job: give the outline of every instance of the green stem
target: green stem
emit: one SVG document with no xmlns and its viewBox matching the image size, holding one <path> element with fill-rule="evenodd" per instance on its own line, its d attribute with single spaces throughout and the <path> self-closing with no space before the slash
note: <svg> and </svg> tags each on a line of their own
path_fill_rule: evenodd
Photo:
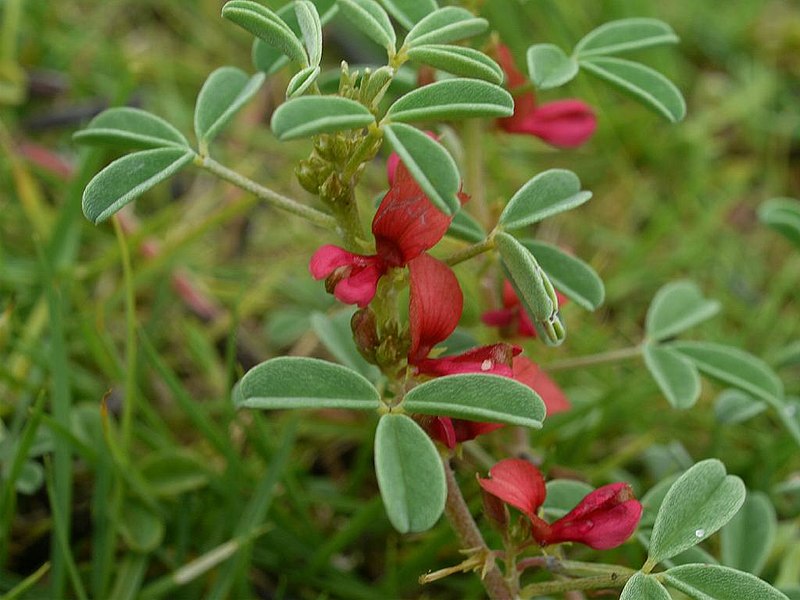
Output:
<svg viewBox="0 0 800 600">
<path fill-rule="evenodd" d="M 343 171 L 342 181 L 348 182 L 352 179 L 362 164 L 374 158 L 377 151 L 376 146 L 383 136 L 383 131 L 377 124 L 373 123 L 369 128 L 368 133 L 359 144 L 352 155 L 348 159 Z"/>
<path fill-rule="evenodd" d="M 465 180 L 465 188 L 470 197 L 469 207 L 474 213 L 480 223 L 485 227 L 489 227 L 491 223 L 491 213 L 486 200 L 484 174 L 483 129 L 483 122 L 479 119 L 469 119 L 464 122 L 463 131 L 466 163 Z"/>
<path fill-rule="evenodd" d="M 472 245 L 445 258 L 444 262 L 450 266 L 453 266 L 481 254 L 491 250 L 495 247 L 494 236 L 490 234 L 486 239 L 481 242 Z"/>
<path fill-rule="evenodd" d="M 608 363 L 621 361 L 637 357 L 641 355 L 643 351 L 643 346 L 635 346 L 596 354 L 553 362 L 544 365 L 540 368 L 548 372 L 571 369 Z"/>
<path fill-rule="evenodd" d="M 482 551 L 489 554 L 490 552 L 472 516 L 457 482 L 447 456 L 442 456 L 447 486 L 447 496 L 445 508 L 445 513 L 451 525 L 457 534 L 463 547 L 476 551 Z M 505 579 L 496 565 L 492 565 L 486 572 L 482 582 L 490 598 L 494 600 L 510 600 L 515 596 L 514 591 L 510 590 Z"/>
<path fill-rule="evenodd" d="M 605 575 L 576 579 L 560 580 L 537 583 L 526 586 L 520 590 L 520 598 L 535 598 L 561 592 L 576 590 L 586 590 L 623 587 L 635 572 L 629 573 L 620 571 Z"/>
<path fill-rule="evenodd" d="M 137 388 L 136 381 L 137 358 L 136 351 L 136 328 L 135 303 L 130 255 L 119 219 L 115 216 L 113 223 L 118 242 L 123 270 L 123 284 L 125 299 L 126 350 L 125 393 L 123 399 L 123 409 L 121 423 L 121 432 L 123 453 L 129 450 L 132 438 L 132 426 L 135 409 Z"/>
<path fill-rule="evenodd" d="M 292 199 L 261 185 L 222 165 L 208 156 L 198 156 L 195 160 L 196 165 L 245 190 L 264 200 L 272 206 L 301 217 L 317 225 L 330 229 L 337 229 L 337 220 L 333 216 L 302 204 Z"/>
</svg>

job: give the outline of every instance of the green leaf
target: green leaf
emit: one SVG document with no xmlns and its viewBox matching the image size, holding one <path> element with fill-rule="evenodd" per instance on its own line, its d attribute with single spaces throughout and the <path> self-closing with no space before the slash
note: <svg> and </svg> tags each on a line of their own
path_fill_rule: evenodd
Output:
<svg viewBox="0 0 800 600">
<path fill-rule="evenodd" d="M 411 48 L 429 44 L 447 44 L 483 33 L 488 27 L 488 20 L 475 16 L 470 12 L 462 7 L 448 6 L 436 10 L 423 18 L 410 30 L 404 41 L 404 45 Z"/>
<path fill-rule="evenodd" d="M 644 348 L 644 358 L 646 366 L 657 383 L 662 392 L 673 407 L 679 409 L 687 409 L 694 405 L 700 396 L 701 386 L 699 372 L 692 362 L 672 349 L 651 344 L 646 344 Z"/>
<path fill-rule="evenodd" d="M 460 202 L 457 196 L 460 186 L 460 176 L 454 160 L 443 146 L 420 131 L 406 124 L 394 123 L 383 127 L 384 133 L 392 148 L 399 156 L 415 180 L 420 186 L 430 201 L 440 210 L 449 216 L 460 210 Z"/>
<path fill-rule="evenodd" d="M 253 41 L 252 52 L 252 62 L 257 69 L 269 75 L 274 73 L 287 64 L 288 60 L 284 54 L 258 38 Z M 303 36 L 292 1 L 277 9 L 276 13 L 281 20 L 285 22 L 295 35 L 299 38 Z M 314 0 L 322 25 L 326 24 L 339 11 L 335 0 Z"/>
<path fill-rule="evenodd" d="M 694 362 L 703 373 L 746 391 L 775 405 L 782 406 L 783 394 L 783 384 L 771 368 L 760 359 L 740 349 L 715 343 L 687 341 L 670 342 L 669 346 Z"/>
<path fill-rule="evenodd" d="M 583 498 L 594 490 L 592 486 L 586 483 L 580 481 L 568 479 L 557 479 L 546 482 L 546 499 L 542 506 L 545 516 L 550 520 L 555 520 L 561 518 L 577 506 Z"/>
<path fill-rule="evenodd" d="M 726 474 L 724 465 L 716 459 L 707 459 L 696 464 L 685 472 L 672 486 L 666 495 L 657 515 L 650 540 L 648 563 L 653 565 L 670 558 L 706 539 L 723 526 L 733 517 L 743 504 L 745 497 L 745 486 L 738 477 Z"/>
<path fill-rule="evenodd" d="M 606 23 L 595 29 L 582 38 L 576 45 L 573 54 L 581 59 L 591 56 L 614 54 L 634 50 L 670 43 L 678 43 L 679 39 L 670 26 L 660 20 L 648 18 L 629 18 Z"/>
<path fill-rule="evenodd" d="M 379 45 L 384 48 L 391 54 L 395 52 L 396 35 L 388 15 L 384 9 L 374 0 L 338 0 L 341 11 L 358 29 Z"/>
<path fill-rule="evenodd" d="M 170 450 L 149 455 L 140 464 L 142 478 L 147 482 L 148 487 L 155 495 L 173 497 L 205 487 L 209 481 L 209 474 L 202 458 L 186 450 Z"/>
<path fill-rule="evenodd" d="M 665 584 L 678 590 L 695 600 L 788 600 L 785 595 L 764 581 L 753 575 L 723 566 L 699 564 L 689 564 L 672 568 L 659 575 Z"/>
<path fill-rule="evenodd" d="M 482 242 L 486 237 L 486 233 L 478 221 L 466 212 L 462 210 L 456 213 L 447 231 L 447 235 L 467 242 L 476 243 Z"/>
<path fill-rule="evenodd" d="M 800 248 L 800 201 L 792 198 L 774 198 L 762 203 L 758 210 L 758 215 L 761 222 L 782 234 L 790 241 Z"/>
<path fill-rule="evenodd" d="M 118 522 L 119 532 L 129 548 L 135 552 L 146 553 L 151 552 L 160 546 L 164 536 L 165 528 L 163 521 L 146 507 L 136 500 L 128 499 L 123 504 L 120 518 Z"/>
<path fill-rule="evenodd" d="M 468 47 L 440 44 L 431 44 L 414 47 L 408 50 L 407 55 L 411 61 L 428 65 L 446 72 L 462 77 L 467 77 L 484 80 L 498 85 L 502 83 L 504 77 L 501 67 L 493 60 L 482 52 Z"/>
<path fill-rule="evenodd" d="M 661 480 L 648 490 L 641 499 L 641 503 L 643 507 L 643 513 L 639 525 L 640 529 L 643 528 L 652 527 L 655 522 L 657 514 L 666 495 L 680 474 L 672 474 Z"/>
<path fill-rule="evenodd" d="M 295 74 L 290 81 L 287 87 L 286 94 L 287 99 L 302 96 L 313 84 L 316 80 L 320 72 L 320 66 L 309 66 Z"/>
<path fill-rule="evenodd" d="M 629 579 L 624 587 L 620 596 L 620 600 L 671 600 L 671 596 L 661 583 L 652 576 L 646 575 L 640 571 L 636 573 Z"/>
<path fill-rule="evenodd" d="M 83 193 L 82 206 L 84 214 L 89 220 L 96 224 L 110 217 L 126 205 L 162 181 L 173 175 L 190 162 L 196 154 L 191 149 L 168 147 L 141 151 L 125 156 L 113 162 L 95 176 L 87 185 Z"/>
<path fill-rule="evenodd" d="M 311 327 L 327 350 L 342 364 L 359 373 L 371 381 L 377 380 L 380 374 L 379 369 L 374 365 L 368 363 L 357 350 L 350 325 L 351 320 L 354 310 L 343 310 L 331 316 L 317 312 L 312 314 L 310 319 Z"/>
<path fill-rule="evenodd" d="M 646 335 L 652 340 L 657 341 L 672 337 L 716 315 L 722 307 L 718 301 L 705 299 L 696 284 L 687 280 L 681 280 L 666 284 L 658 290 L 649 307 L 645 324 Z"/>
<path fill-rule="evenodd" d="M 302 67 L 308 66 L 308 58 L 303 45 L 289 26 L 273 11 L 251 0 L 231 0 L 224 5 L 222 12 L 222 16 L 241 27 L 271 46 L 279 50 L 291 60 L 297 63 Z"/>
<path fill-rule="evenodd" d="M 306 49 L 309 60 L 310 66 L 319 66 L 322 54 L 322 23 L 318 12 L 314 4 L 307 0 L 298 0 L 294 6 L 295 11 L 303 42 Z"/>
<path fill-rule="evenodd" d="M 434 525 L 443 512 L 446 498 L 446 486 L 443 466 L 435 445 L 424 431 L 408 416 L 397 414 L 386 414 L 379 421 L 375 439 L 375 470 L 380 491 L 389 520 L 400 533 L 425 531 Z"/>
<path fill-rule="evenodd" d="M 234 401 L 238 406 L 265 409 L 316 408 L 345 408 L 363 410 L 376 410 L 380 405 L 380 395 L 368 380 L 349 368 L 322 360 L 302 357 L 277 357 L 264 362 L 247 372 L 239 383 Z"/>
<path fill-rule="evenodd" d="M 552 44 L 536 44 L 527 49 L 527 64 L 530 77 L 534 85 L 540 89 L 550 89 L 566 84 L 576 76 L 579 70 L 578 64 L 574 58 L 568 56 L 558 47 Z"/>
<path fill-rule="evenodd" d="M 402 405 L 407 412 L 422 414 L 453 417 L 477 421 L 512 424 L 535 428 L 541 428 L 546 411 L 543 401 L 530 387 L 509 378 L 488 374 L 473 373 L 447 376 L 434 379 L 417 386 L 407 393 Z"/>
<path fill-rule="evenodd" d="M 581 184 L 579 178 L 573 172 L 562 169 L 551 169 L 538 174 L 521 187 L 509 201 L 499 218 L 499 224 L 508 229 L 517 229 L 537 222 L 543 219 L 576 207 L 586 202 L 592 197 L 592 193 L 588 191 L 581 191 Z"/>
<path fill-rule="evenodd" d="M 383 5 L 386 9 L 404 28 L 408 30 L 412 29 L 417 22 L 438 8 L 435 0 L 381 0 Z"/>
<path fill-rule="evenodd" d="M 237 68 L 228 66 L 219 68 L 212 72 L 206 80 L 198 95 L 195 107 L 194 120 L 194 128 L 201 147 L 208 145 L 227 124 L 232 118 L 258 91 L 265 79 L 265 75 L 261 73 L 249 77 L 245 72 Z"/>
<path fill-rule="evenodd" d="M 283 141 L 346 130 L 362 128 L 374 123 L 374 117 L 367 108 L 353 100 L 335 96 L 304 96 L 292 99 L 279 106 L 272 116 L 271 127 L 276 136 Z"/>
<path fill-rule="evenodd" d="M 680 90 L 668 79 L 656 71 L 641 64 L 623 59 L 604 57 L 593 57 L 579 61 L 580 67 L 613 85 L 625 93 L 631 96 L 672 122 L 678 122 L 684 118 L 686 111 L 686 105 Z"/>
<path fill-rule="evenodd" d="M 90 121 L 86 128 L 73 134 L 73 139 L 78 142 L 88 144 L 105 144 L 119 146 L 127 148 L 153 148 L 177 146 L 182 147 L 189 147 L 188 141 L 174 126 L 154 114 L 136 108 L 124 107 L 114 107 L 103 112 Z"/>
<path fill-rule="evenodd" d="M 529 250 L 513 237 L 500 231 L 495 237 L 495 246 L 500 255 L 504 270 L 523 306 L 528 313 L 541 338 L 549 345 L 557 345 L 564 341 L 566 333 L 558 315 L 558 300 L 551 282 Z"/>
<path fill-rule="evenodd" d="M 721 562 L 727 566 L 757 575 L 762 571 L 771 551 L 777 533 L 777 519 L 775 509 L 767 495 L 757 491 L 748 493 L 741 509 L 721 531 Z"/>
<path fill-rule="evenodd" d="M 393 122 L 406 122 L 484 117 L 500 117 L 513 115 L 514 100 L 507 91 L 497 85 L 475 79 L 451 78 L 421 87 L 401 97 L 387 111 L 386 118 Z"/>
<path fill-rule="evenodd" d="M 744 422 L 766 410 L 767 406 L 766 403 L 753 397 L 753 396 L 737 389 L 727 389 L 720 393 L 715 401 L 714 410 L 715 416 L 717 421 L 722 424 L 735 424 Z"/>
<path fill-rule="evenodd" d="M 554 246 L 533 240 L 519 240 L 532 254 L 558 290 L 582 307 L 588 310 L 595 310 L 603 303 L 605 294 L 603 281 L 589 265 L 580 259 L 568 254 Z"/>
</svg>

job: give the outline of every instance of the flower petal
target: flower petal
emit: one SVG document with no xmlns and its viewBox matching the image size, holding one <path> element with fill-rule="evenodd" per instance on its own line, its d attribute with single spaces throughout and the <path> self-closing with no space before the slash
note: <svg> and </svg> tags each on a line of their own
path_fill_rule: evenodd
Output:
<svg viewBox="0 0 800 600">
<path fill-rule="evenodd" d="M 326 244 L 319 248 L 312 257 L 309 264 L 309 269 L 313 277 L 318 280 L 325 279 L 330 275 L 338 268 L 344 266 L 355 266 L 358 258 L 367 258 L 360 255 L 354 254 L 334 245 Z"/>
<path fill-rule="evenodd" d="M 513 360 L 513 378 L 519 382 L 525 384 L 539 394 L 545 404 L 548 416 L 569 410 L 571 405 L 568 399 L 561 389 L 550 377 L 528 358 L 523 356 L 516 356 Z"/>
<path fill-rule="evenodd" d="M 512 358 L 522 352 L 521 347 L 505 343 L 498 343 L 493 345 L 477 347 L 457 355 L 450 355 L 432 359 L 428 358 L 420 360 L 414 363 L 420 373 L 432 376 L 442 376 L 463 373 L 487 373 L 512 378 Z"/>
<path fill-rule="evenodd" d="M 355 304 L 362 308 L 366 307 L 370 303 L 374 297 L 377 289 L 378 281 L 385 271 L 379 263 L 374 263 L 362 268 L 354 269 L 349 277 L 344 278 L 335 285 L 334 292 L 334 296 L 342 302 L 346 304 Z"/>
<path fill-rule="evenodd" d="M 486 479 L 477 478 L 479 485 L 486 491 L 520 510 L 531 518 L 536 517 L 536 513 L 541 506 L 545 499 L 546 491 L 544 480 L 538 469 L 528 461 L 521 459 L 506 459 L 495 464 L 489 472 L 490 478 Z"/>
<path fill-rule="evenodd" d="M 408 356 L 409 363 L 414 364 L 426 358 L 431 349 L 450 335 L 458 324 L 463 308 L 463 296 L 456 277 L 452 270 L 444 263 L 426 254 L 422 254 L 409 263 L 410 279 L 410 297 L 409 314 L 411 345 Z"/>
<path fill-rule="evenodd" d="M 401 267 L 438 243 L 449 228 L 452 218 L 436 209 L 413 178 L 406 167 L 401 162 L 397 167 L 393 184 L 381 203 L 373 220 L 372 231 L 375 237 L 377 254 L 388 266 Z"/>
<path fill-rule="evenodd" d="M 591 138 L 597 128 L 597 119 L 591 107 L 577 99 L 566 99 L 539 105 L 534 111 L 520 126 L 523 131 L 531 134 L 554 146 L 569 148 L 580 146 Z"/>
</svg>

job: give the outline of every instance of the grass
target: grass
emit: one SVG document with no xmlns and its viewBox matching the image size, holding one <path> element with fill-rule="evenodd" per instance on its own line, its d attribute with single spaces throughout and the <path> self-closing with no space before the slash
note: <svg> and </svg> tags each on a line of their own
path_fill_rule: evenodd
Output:
<svg viewBox="0 0 800 600">
<path fill-rule="evenodd" d="M 136 102 L 191 132 L 193 100 L 208 72 L 225 63 L 249 69 L 249 37 L 219 18 L 219 2 L 204 0 L 80 2 L 23 5 L 15 50 L 3 55 L 52 85 L 69 84 L 58 96 L 32 95 L 21 105 L 0 105 L 0 403 L 3 492 L 0 520 L 0 594 L 5 598 L 252 598 L 482 597 L 476 577 L 455 576 L 422 588 L 417 576 L 460 561 L 456 540 L 444 521 L 429 533 L 403 537 L 393 532 L 382 511 L 371 469 L 373 418 L 332 413 L 266 414 L 232 409 L 230 387 L 251 363 L 289 352 L 329 356 L 307 325 L 311 312 L 332 310 L 330 299 L 307 275 L 307 259 L 327 234 L 271 209 L 205 173 L 192 170 L 141 198 L 125 226 L 90 225 L 80 213 L 80 195 L 88 179 L 115 153 L 77 149 L 69 137 L 86 120 L 71 117 L 88 106 Z M 800 336 L 800 252 L 758 223 L 753 212 L 762 201 L 777 195 L 800 197 L 797 41 L 800 19 L 789 1 L 734 0 L 721 12 L 708 3 L 629 2 L 522 3 L 512 40 L 552 42 L 567 47 L 601 21 L 628 16 L 654 16 L 670 22 L 683 39 L 679 48 L 644 51 L 640 56 L 670 75 L 688 97 L 687 121 L 674 127 L 586 76 L 541 100 L 577 95 L 597 107 L 601 126 L 592 142 L 577 152 L 554 152 L 529 138 L 488 136 L 485 148 L 489 201 L 507 198 L 534 173 L 552 167 L 572 168 L 595 196 L 585 207 L 542 223 L 536 237 L 570 248 L 598 269 L 606 284 L 607 302 L 595 314 L 567 305 L 568 343 L 555 350 L 531 342 L 527 350 L 542 364 L 638 344 L 649 299 L 667 281 L 688 276 L 724 305 L 721 315 L 684 336 L 740 346 L 774 365 L 792 396 L 800 395 L 798 364 L 779 365 L 780 351 Z M 594 484 L 625 478 L 641 494 L 665 475 L 706 457 L 717 456 L 752 489 L 767 492 L 778 510 L 781 531 L 762 576 L 787 588 L 800 587 L 791 559 L 799 548 L 798 450 L 770 410 L 739 425 L 722 425 L 714 419 L 713 402 L 722 387 L 706 380 L 699 406 L 683 413 L 670 409 L 639 360 L 556 373 L 576 408 L 552 419 L 530 439 L 550 475 L 576 473 Z M 309 148 L 305 142 L 277 143 L 264 124 L 287 82 L 281 72 L 215 144 L 216 160 L 289 196 L 310 200 L 288 173 Z M 486 469 L 467 452 L 458 474 L 475 514 L 481 505 L 473 472 Z M 35 143 L 71 164 L 68 179 L 32 160 L 26 143 Z M 17 493 L 14 487 L 30 460 L 43 468 L 44 479 L 34 493 Z M 351 38 L 343 22 L 335 21 L 324 58 L 332 66 L 336 56 Z M 481 443 L 495 460 L 513 450 L 511 436 L 498 432 Z M 213 301 L 212 310 L 182 301 L 174 286 L 189 283 Z M 382 163 L 365 174 L 364 204 L 385 187 Z M 464 322 L 477 322 L 479 286 L 459 267 L 473 293 Z M 642 553 L 633 543 L 607 558 L 634 565 Z M 140 251 L 145 240 L 160 243 L 158 256 L 149 258 Z M 488 342 L 493 333 L 479 325 L 474 333 Z M 704 547 L 715 554 L 719 543 L 713 537 Z M 449 242 L 442 253 L 462 247 Z"/>
</svg>

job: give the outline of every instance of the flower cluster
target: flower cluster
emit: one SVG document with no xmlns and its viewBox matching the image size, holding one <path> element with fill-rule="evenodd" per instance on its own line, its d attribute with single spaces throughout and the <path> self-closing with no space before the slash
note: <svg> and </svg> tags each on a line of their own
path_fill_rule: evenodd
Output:
<svg viewBox="0 0 800 600">
<path fill-rule="evenodd" d="M 543 546 L 567 542 L 577 542 L 599 550 L 615 548 L 625 542 L 635 531 L 642 514 L 642 505 L 634 496 L 630 486 L 625 483 L 615 483 L 603 486 L 589 493 L 569 513 L 552 523 L 548 523 L 537 514 L 546 499 L 546 489 L 543 476 L 533 464 L 523 459 L 506 459 L 496 464 L 489 472 L 490 478 L 479 478 L 478 482 L 489 498 L 490 504 L 495 498 L 518 509 L 530 519 L 530 532 L 534 541 Z"/>
<path fill-rule="evenodd" d="M 408 267 L 410 288 L 407 362 L 416 376 L 435 377 L 465 373 L 487 373 L 515 379 L 528 385 L 541 395 L 550 414 L 569 409 L 569 402 L 557 385 L 528 358 L 520 356 L 522 349 L 517 345 L 501 343 L 477 347 L 456 355 L 436 356 L 435 347 L 449 337 L 458 325 L 463 309 L 463 296 L 458 280 L 450 267 L 426 252 L 438 243 L 446 232 L 452 219 L 436 209 L 399 159 L 392 155 L 389 160 L 388 176 L 390 188 L 380 205 L 372 222 L 376 251 L 373 255 L 355 254 L 334 245 L 323 245 L 310 260 L 310 273 L 318 280 L 325 279 L 327 289 L 341 301 L 364 308 L 374 299 L 380 278 L 393 268 Z M 432 417 L 424 423 L 431 436 L 451 448 L 457 444 L 496 429 L 502 425 L 439 417 Z M 459 194 L 463 204 L 468 196 Z"/>
</svg>

